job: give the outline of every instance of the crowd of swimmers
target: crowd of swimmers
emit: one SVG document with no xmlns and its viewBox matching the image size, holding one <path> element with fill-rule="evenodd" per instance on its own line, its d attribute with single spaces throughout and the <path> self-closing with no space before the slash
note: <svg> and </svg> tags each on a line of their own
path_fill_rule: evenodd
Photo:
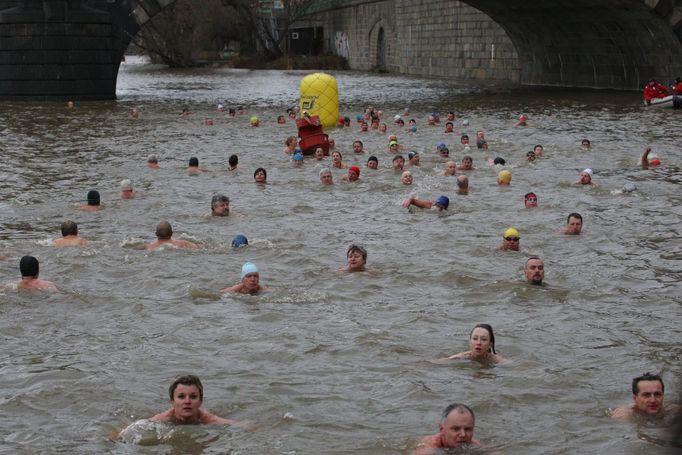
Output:
<svg viewBox="0 0 682 455">
<path fill-rule="evenodd" d="M 251 430 L 255 429 L 254 424 L 222 418 L 201 409 L 203 402 L 203 385 L 197 376 L 189 375 L 177 378 L 169 387 L 170 409 L 150 418 L 151 421 L 178 424 L 205 424 L 236 425 Z M 437 434 L 424 436 L 414 453 L 421 455 L 435 453 L 440 449 L 464 446 L 484 446 L 474 438 L 475 420 L 474 411 L 466 404 L 454 403 L 447 406 L 442 413 Z M 680 414 L 680 407 L 676 405 L 664 405 L 664 384 L 660 376 L 648 372 L 632 380 L 632 404 L 618 407 L 610 414 L 617 420 L 630 421 L 661 417 L 668 413 Z M 470 331 L 467 350 L 432 361 L 440 363 L 456 360 L 469 360 L 493 365 L 507 360 L 496 352 L 493 327 L 488 324 L 478 324 Z M 395 135 L 390 135 L 387 150 L 393 154 L 391 168 L 399 173 L 402 185 L 412 185 L 413 175 L 405 166 L 420 166 L 420 157 L 418 151 L 407 152 L 407 162 L 400 152 L 401 147 Z M 39 278 L 39 261 L 34 257 L 26 254 L 20 261 L 21 280 L 17 285 L 18 289 L 57 290 L 56 284 Z M 252 261 L 242 265 L 239 283 L 221 290 L 225 292 L 257 295 L 269 289 L 260 283 L 260 269 Z M 332 141 L 331 166 L 322 168 L 319 172 L 320 184 L 334 185 L 331 168 L 348 170 L 343 181 L 358 182 L 362 171 L 359 166 L 347 166 L 340 151 L 336 150 Z M 165 247 L 194 249 L 201 246 L 190 241 L 173 239 L 173 230 L 169 221 L 161 220 L 156 227 L 156 240 L 144 244 L 145 250 Z M 470 190 L 468 176 L 456 172 L 474 170 L 472 157 L 466 154 L 460 164 L 449 160 L 439 175 L 456 177 L 457 194 L 467 195 Z M 78 225 L 68 219 L 60 225 L 62 237 L 53 241 L 55 247 L 74 247 L 87 245 L 88 241 L 78 235 Z M 538 256 L 532 255 L 526 259 L 523 269 L 526 282 L 534 286 L 543 286 L 545 274 L 544 261 Z M 410 196 L 402 202 L 404 208 L 414 207 L 442 212 L 447 211 L 451 201 L 447 196 L 441 195 L 432 200 Z M 346 252 L 346 265 L 342 270 L 349 272 L 366 272 L 367 251 L 360 245 L 351 245 Z M 386 124 L 381 122 L 382 113 L 370 106 L 357 118 L 362 132 L 371 128 L 386 132 Z M 519 251 L 521 234 L 516 227 L 508 227 L 502 234 L 501 244 L 496 248 L 501 251 Z M 230 199 L 222 194 L 215 194 L 210 201 L 210 216 L 230 216 Z M 562 233 L 568 235 L 580 235 L 583 227 L 583 216 L 574 211 L 568 215 Z M 292 166 L 301 166 L 304 159 L 302 151 L 297 146 L 297 137 L 286 137 L 284 151 L 291 156 Z M 80 210 L 93 212 L 104 209 L 99 193 L 94 189 L 86 194 L 86 203 L 79 206 Z M 135 193 L 131 180 L 125 179 L 119 183 L 119 196 L 124 199 L 135 198 Z M 639 160 L 642 168 L 660 165 L 660 157 L 651 157 L 651 148 L 647 148 Z M 587 168 L 579 174 L 576 185 L 594 185 L 592 169 Z M 510 170 L 504 169 L 497 174 L 497 185 L 511 185 L 512 176 Z M 531 209 L 538 206 L 538 196 L 532 191 L 524 195 L 524 207 Z M 267 171 L 260 166 L 253 172 L 254 181 L 261 185 L 267 183 Z M 543 145 L 537 145 L 525 155 L 529 162 L 544 156 Z M 239 248 L 249 245 L 245 234 L 237 234 L 232 241 L 232 247 Z M 190 173 L 203 172 L 196 157 L 190 157 L 187 169 Z M 484 131 L 477 131 L 476 146 L 480 149 L 488 149 Z M 227 170 L 232 171 L 239 169 L 238 155 L 230 155 Z M 353 154 L 366 153 L 362 141 L 356 140 L 352 144 Z M 153 170 L 160 167 L 158 157 L 149 155 L 146 165 Z M 435 151 L 443 158 L 449 158 L 449 151 L 445 144 L 438 144 Z M 327 155 L 323 149 L 316 149 L 312 155 L 312 160 L 323 161 Z M 372 154 L 367 160 L 366 168 L 378 169 L 378 158 Z M 445 132 L 451 132 L 455 114 L 447 112 Z M 427 125 L 440 124 L 439 114 L 433 113 L 427 117 Z M 528 117 L 522 114 L 515 126 L 527 127 Z M 498 157 L 487 163 L 492 166 L 506 164 L 504 158 Z M 469 137 L 465 133 L 459 140 L 466 150 L 469 146 Z M 252 127 L 258 127 L 261 121 L 253 115 L 249 122 Z M 405 125 L 402 116 L 396 115 L 393 122 L 400 126 Z M 350 118 L 340 118 L 339 126 L 350 126 Z M 591 145 L 589 139 L 582 139 L 581 148 L 589 149 Z M 297 108 L 286 112 L 291 119 L 297 116 Z M 233 116 L 244 111 L 240 109 L 229 109 L 229 115 Z M 678 78 L 673 89 L 678 93 L 682 86 Z M 139 110 L 131 111 L 132 118 L 139 118 Z M 416 122 L 410 119 L 409 128 L 417 129 Z M 184 109 L 180 116 L 187 117 L 192 113 Z M 286 122 L 285 116 L 278 116 L 278 123 Z M 407 108 L 402 115 L 410 115 Z"/>
</svg>

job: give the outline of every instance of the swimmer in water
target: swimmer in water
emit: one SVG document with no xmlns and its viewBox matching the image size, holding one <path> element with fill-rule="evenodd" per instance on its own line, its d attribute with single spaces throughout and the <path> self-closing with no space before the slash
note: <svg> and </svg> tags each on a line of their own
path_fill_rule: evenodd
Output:
<svg viewBox="0 0 682 455">
<path fill-rule="evenodd" d="M 250 424 L 233 420 L 222 418 L 201 409 L 203 402 L 203 386 L 199 378 L 193 375 L 180 376 L 173 382 L 169 388 L 169 395 L 171 408 L 165 412 L 155 415 L 149 419 L 152 421 L 169 423 L 177 425 L 192 425 L 201 424 L 224 425 L 234 425 L 249 428 L 253 426 Z"/>
<path fill-rule="evenodd" d="M 498 173 L 497 181 L 498 185 L 503 186 L 509 186 L 511 182 L 512 176 L 511 172 L 507 170 L 503 170 Z"/>
<path fill-rule="evenodd" d="M 465 171 L 474 170 L 473 161 L 472 157 L 467 155 L 465 156 L 464 156 L 461 163 L 458 168 L 460 169 L 458 170 Z"/>
<path fill-rule="evenodd" d="M 39 272 L 39 262 L 35 257 L 28 255 L 21 257 L 20 264 L 21 281 L 17 282 L 17 289 L 53 290 L 57 290 L 56 286 L 53 282 L 42 280 L 38 278 Z"/>
<path fill-rule="evenodd" d="M 397 141 L 395 140 L 391 140 L 388 145 L 389 151 L 389 152 L 393 153 L 397 153 L 399 150 L 399 145 Z"/>
<path fill-rule="evenodd" d="M 635 422 L 647 419 L 661 418 L 668 414 L 678 415 L 682 409 L 679 405 L 664 406 L 664 384 L 661 377 L 648 372 L 640 376 L 636 377 L 632 381 L 633 404 L 621 406 L 613 410 L 611 416 L 617 420 L 627 422 Z"/>
<path fill-rule="evenodd" d="M 527 260 L 524 267 L 524 272 L 526 279 L 527 283 L 534 285 L 541 286 L 543 285 L 544 275 L 544 261 L 537 256 L 530 256 Z"/>
<path fill-rule="evenodd" d="M 517 127 L 524 127 L 528 126 L 527 123 L 528 118 L 525 114 L 521 114 L 519 117 L 518 122 L 514 125 Z"/>
<path fill-rule="evenodd" d="M 442 449 L 457 448 L 471 446 L 481 447 L 484 444 L 473 438 L 475 426 L 475 417 L 472 409 L 465 405 L 460 403 L 453 403 L 446 407 L 442 414 L 438 433 L 424 437 L 419 445 L 415 450 L 413 455 L 435 455 L 443 453 Z"/>
<path fill-rule="evenodd" d="M 367 251 L 363 248 L 359 246 L 355 245 L 351 245 L 347 251 L 347 272 L 364 272 L 367 260 Z"/>
<path fill-rule="evenodd" d="M 259 120 L 260 119 L 256 116 L 252 116 L 250 119 L 250 125 L 253 127 L 258 127 L 260 123 Z"/>
<path fill-rule="evenodd" d="M 461 175 L 459 176 L 458 176 L 456 181 L 458 189 L 457 190 L 457 194 L 462 195 L 468 195 L 470 190 L 468 177 L 465 175 Z"/>
<path fill-rule="evenodd" d="M 302 153 L 300 149 L 296 149 L 296 150 L 292 156 L 291 161 L 293 167 L 302 167 L 304 162 L 304 158 Z"/>
<path fill-rule="evenodd" d="M 333 185 L 333 177 L 330 169 L 328 168 L 323 168 L 319 173 L 320 182 L 324 185 Z"/>
<path fill-rule="evenodd" d="M 279 125 L 286 124 L 286 119 L 284 115 L 279 115 L 277 118 L 277 124 Z"/>
<path fill-rule="evenodd" d="M 440 177 L 441 176 L 454 176 L 456 175 L 457 167 L 456 163 L 453 161 L 450 161 L 446 162 L 446 168 L 439 172 Z"/>
<path fill-rule="evenodd" d="M 463 134 L 462 136 L 461 134 L 460 142 L 462 146 L 468 147 L 469 145 L 469 137 L 467 134 Z"/>
<path fill-rule="evenodd" d="M 232 154 L 228 159 L 228 171 L 238 171 L 239 169 L 238 161 L 238 157 L 236 154 Z"/>
<path fill-rule="evenodd" d="M 348 168 L 348 172 L 347 175 L 342 177 L 343 182 L 344 181 L 351 182 L 355 182 L 361 180 L 359 179 L 360 173 L 360 168 L 357 166 L 352 166 Z"/>
<path fill-rule="evenodd" d="M 133 119 L 138 119 L 140 114 L 140 113 L 138 108 L 135 107 L 131 109 L 130 114 Z"/>
<path fill-rule="evenodd" d="M 211 216 L 221 216 L 219 217 L 229 216 L 230 210 L 230 202 L 229 198 L 222 194 L 215 194 L 211 200 Z"/>
<path fill-rule="evenodd" d="M 343 159 L 342 154 L 338 151 L 334 151 L 331 156 L 332 162 L 332 167 L 335 168 L 339 169 L 343 169 L 347 168 L 347 165 L 343 163 Z"/>
<path fill-rule="evenodd" d="M 378 158 L 375 156 L 370 156 L 368 159 L 366 166 L 367 168 L 376 170 L 377 168 L 378 170 Z"/>
<path fill-rule="evenodd" d="M 444 132 L 445 134 L 449 134 L 454 133 L 454 126 L 453 122 L 449 121 L 447 121 L 445 125 L 445 129 Z"/>
<path fill-rule="evenodd" d="M 520 233 L 515 228 L 511 227 L 504 231 L 502 243 L 497 247 L 497 251 L 519 251 L 520 247 Z"/>
<path fill-rule="evenodd" d="M 354 141 L 352 146 L 353 150 L 354 153 L 359 154 L 366 153 L 364 149 L 364 145 L 362 141 L 358 140 L 357 140 L 355 141 Z"/>
<path fill-rule="evenodd" d="M 477 324 L 470 333 L 469 340 L 469 350 L 455 354 L 445 358 L 435 360 L 440 363 L 447 360 L 462 359 L 473 360 L 487 364 L 504 362 L 504 358 L 496 354 L 495 347 L 495 339 L 492 327 L 488 324 Z"/>
<path fill-rule="evenodd" d="M 260 294 L 258 293 L 268 291 L 268 288 L 259 284 L 259 270 L 257 266 L 251 262 L 247 262 L 242 266 L 241 275 L 241 282 L 233 286 L 224 289 L 220 292 L 229 293 L 227 292 L 255 295 Z"/>
<path fill-rule="evenodd" d="M 524 197 L 524 204 L 525 208 L 534 208 L 538 206 L 537 201 L 537 197 L 535 193 L 533 192 L 528 192 Z"/>
<path fill-rule="evenodd" d="M 581 144 L 581 148 L 585 150 L 589 150 L 591 148 L 591 144 L 590 140 L 586 139 L 582 139 Z"/>
<path fill-rule="evenodd" d="M 78 228 L 76 222 L 70 221 L 65 221 L 61 224 L 61 228 L 62 238 L 56 239 L 52 242 L 55 247 L 78 246 L 84 246 L 90 243 L 86 240 L 78 236 Z"/>
<path fill-rule="evenodd" d="M 658 157 L 654 157 L 651 159 L 648 158 L 652 150 L 651 147 L 647 147 L 644 152 L 640 159 L 640 163 L 643 169 L 648 169 L 650 165 L 651 166 L 658 166 L 662 163 Z"/>
<path fill-rule="evenodd" d="M 588 185 L 596 185 L 596 184 L 592 182 L 592 177 L 593 173 L 592 169 L 588 168 L 586 169 L 580 173 L 579 180 L 575 182 L 575 185 L 579 186 Z"/>
<path fill-rule="evenodd" d="M 120 189 L 119 196 L 123 199 L 130 199 L 134 198 L 136 194 L 133 189 L 132 184 L 130 179 L 125 179 L 120 182 Z"/>
<path fill-rule="evenodd" d="M 410 186 L 413 182 L 413 177 L 411 173 L 411 172 L 406 170 L 402 173 L 401 178 L 401 184 Z"/>
<path fill-rule="evenodd" d="M 234 248 L 240 248 L 246 246 L 248 246 L 248 240 L 246 236 L 242 234 L 237 234 L 233 239 L 231 245 Z"/>
<path fill-rule="evenodd" d="M 324 149 L 320 147 L 319 147 L 315 149 L 314 156 L 315 160 L 320 161 L 322 161 L 325 157 Z"/>
<path fill-rule="evenodd" d="M 534 147 L 533 152 L 535 153 L 536 157 L 542 157 L 544 152 L 544 149 L 542 145 L 539 144 Z"/>
<path fill-rule="evenodd" d="M 581 215 L 576 212 L 572 212 L 567 217 L 567 223 L 566 227 L 562 231 L 562 233 L 568 235 L 580 235 L 582 230 L 583 224 L 583 219 Z"/>
<path fill-rule="evenodd" d="M 156 169 L 160 168 L 160 165 L 159 165 L 157 156 L 152 154 L 148 156 L 146 166 L 149 168 Z"/>
<path fill-rule="evenodd" d="M 442 195 L 437 198 L 436 200 L 432 201 L 424 199 L 419 199 L 412 197 L 404 200 L 402 204 L 403 208 L 408 208 L 412 205 L 422 208 L 429 209 L 434 209 L 440 212 L 447 210 L 449 203 L 449 198 Z"/>
<path fill-rule="evenodd" d="M 100 195 L 98 191 L 94 190 L 90 190 L 87 194 L 86 198 L 88 202 L 79 206 L 79 210 L 86 211 L 92 212 L 101 210 L 105 207 L 104 204 L 101 204 Z"/>
<path fill-rule="evenodd" d="M 267 183 L 267 173 L 265 169 L 261 167 L 260 167 L 255 170 L 254 175 L 254 180 L 257 184 L 261 184 L 262 185 Z"/>
<path fill-rule="evenodd" d="M 195 173 L 204 172 L 204 169 L 199 168 L 199 161 L 197 157 L 191 157 L 189 160 L 187 170 L 190 173 Z"/>
<path fill-rule="evenodd" d="M 284 152 L 290 155 L 294 153 L 294 151 L 297 147 L 297 140 L 296 136 L 289 136 L 285 141 L 285 145 Z"/>
<path fill-rule="evenodd" d="M 414 151 L 410 151 L 408 154 L 408 164 L 412 166 L 420 166 L 420 156 L 418 152 Z"/>
<path fill-rule="evenodd" d="M 400 155 L 396 155 L 392 160 L 392 168 L 393 170 L 403 172 L 404 164 L 404 158 Z"/>
<path fill-rule="evenodd" d="M 441 158 L 449 159 L 449 148 L 444 145 L 445 144 L 440 144 L 444 146 L 442 147 L 438 146 L 437 151 Z"/>
<path fill-rule="evenodd" d="M 168 221 L 162 221 L 157 224 L 156 231 L 157 240 L 153 242 L 144 245 L 145 249 L 153 249 L 168 245 L 172 246 L 176 248 L 191 249 L 198 248 L 198 245 L 192 242 L 184 240 L 173 240 L 172 238 L 173 232 L 172 227 Z"/>
</svg>

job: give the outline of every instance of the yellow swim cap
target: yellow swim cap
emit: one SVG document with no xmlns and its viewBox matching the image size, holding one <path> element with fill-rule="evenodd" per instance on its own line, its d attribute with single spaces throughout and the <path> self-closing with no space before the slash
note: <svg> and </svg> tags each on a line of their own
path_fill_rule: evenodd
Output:
<svg viewBox="0 0 682 455">
<path fill-rule="evenodd" d="M 498 177 L 498 181 L 508 184 L 511 182 L 512 176 L 511 172 L 507 170 L 503 170 L 499 172 Z"/>
<path fill-rule="evenodd" d="M 504 238 L 509 237 L 515 237 L 519 238 L 520 236 L 520 234 L 518 230 L 512 227 L 511 227 L 504 231 L 503 236 Z"/>
<path fill-rule="evenodd" d="M 252 116 L 250 119 L 250 123 L 251 125 L 255 125 L 259 123 L 259 120 L 257 116 Z"/>
</svg>

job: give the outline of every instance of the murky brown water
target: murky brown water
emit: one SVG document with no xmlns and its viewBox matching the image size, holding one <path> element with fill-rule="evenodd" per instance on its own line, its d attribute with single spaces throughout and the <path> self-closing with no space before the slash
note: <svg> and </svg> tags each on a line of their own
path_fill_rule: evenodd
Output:
<svg viewBox="0 0 682 455">
<path fill-rule="evenodd" d="M 18 258 L 31 253 L 41 260 L 41 278 L 55 281 L 62 291 L 55 294 L 0 293 L 3 393 L 0 402 L 2 453 L 407 454 L 421 435 L 435 432 L 441 409 L 452 400 L 469 403 L 477 413 L 476 437 L 506 453 L 665 453 L 667 436 L 664 430 L 616 423 L 606 416 L 607 408 L 630 402 L 629 380 L 645 371 L 662 372 L 670 400 L 679 393 L 680 355 L 680 181 L 680 112 L 640 110 L 635 93 L 508 91 L 501 94 L 451 82 L 349 73 L 337 73 L 343 113 L 353 117 L 368 103 L 382 107 L 387 121 L 408 105 L 420 125 L 417 133 L 396 132 L 406 148 L 421 151 L 422 165 L 408 189 L 388 167 L 387 137 L 350 128 L 330 131 L 349 164 L 365 163 L 351 154 L 351 142 L 360 137 L 384 169 L 373 173 L 363 167 L 359 185 L 343 184 L 337 171 L 333 189 L 318 185 L 318 166 L 307 161 L 302 169 L 292 168 L 282 150 L 285 137 L 295 132 L 293 123 L 278 127 L 273 120 L 297 99 L 300 72 L 218 70 L 178 71 L 131 63 L 121 66 L 117 102 L 78 103 L 71 111 L 61 104 L 1 103 L 0 251 L 10 258 L 0 262 L 3 284 L 18 280 Z M 231 418 L 258 422 L 255 434 L 229 428 L 179 428 L 135 445 L 108 441 L 109 432 L 166 409 L 168 384 L 180 373 L 197 373 L 205 383 L 205 409 Z M 458 134 L 485 129 L 491 151 L 471 150 L 477 170 L 469 173 L 473 192 L 457 197 L 452 178 L 436 176 L 444 161 L 434 154 L 435 144 L 446 141 L 457 161 L 464 155 Z M 485 321 L 495 327 L 498 352 L 512 361 L 490 369 L 466 362 L 436 365 L 427 360 L 463 350 L 471 327 Z M 199 251 L 143 251 L 138 246 L 152 238 L 158 220 L 170 219 L 177 236 L 204 244 Z M 241 264 L 248 259 L 260 265 L 262 282 L 274 291 L 261 297 L 223 296 L 219 290 L 238 281 Z M 429 199 L 444 193 L 452 198 L 448 216 L 402 209 L 400 203 L 410 193 Z M 525 258 L 532 252 L 545 258 L 549 287 L 540 290 L 519 283 Z M 91 247 L 57 250 L 49 245 L 64 219 L 74 219 Z M 471 124 L 450 137 L 424 125 L 427 113 L 453 110 Z M 372 274 L 338 274 L 350 243 L 366 245 Z M 514 175 L 510 188 L 499 188 L 485 158 L 505 156 Z M 236 217 L 208 219 L 210 198 L 217 191 L 229 195 Z M 508 225 L 520 229 L 524 253 L 494 251 Z M 585 235 L 570 238 L 557 233 L 572 210 L 584 214 Z M 75 209 L 93 187 L 100 191 L 107 210 L 88 214 Z M 642 149 L 650 144 L 663 160 L 661 168 L 644 171 L 636 165 Z M 248 115 L 232 119 L 213 111 L 217 102 L 247 106 Z M 130 177 L 140 196 L 133 200 L 117 199 L 118 181 Z M 594 168 L 595 189 L 572 186 L 584 167 Z M 545 145 L 546 157 L 531 165 L 524 161 L 525 152 L 537 143 Z M 183 170 L 190 155 L 211 172 L 191 177 Z M 264 190 L 252 184 L 253 169 L 264 165 L 270 182 Z M 228 245 L 237 232 L 246 233 L 252 245 L 234 252 Z M 224 170 L 230 153 L 238 153 L 242 172 L 230 175 Z M 537 191 L 540 208 L 523 210 L 523 194 Z M 153 171 L 143 166 L 148 153 L 158 154 L 163 168 Z M 530 115 L 530 128 L 518 129 L 512 125 L 520 112 Z M 638 185 L 635 193 L 615 194 L 627 181 Z M 248 116 L 257 114 L 264 123 L 258 129 L 248 127 Z M 591 138 L 594 147 L 586 153 L 577 146 L 583 137 Z M 177 117 L 184 106 L 195 112 L 188 121 Z M 142 115 L 136 122 L 127 114 L 136 105 Z M 216 120 L 212 128 L 202 123 L 207 116 Z"/>
</svg>

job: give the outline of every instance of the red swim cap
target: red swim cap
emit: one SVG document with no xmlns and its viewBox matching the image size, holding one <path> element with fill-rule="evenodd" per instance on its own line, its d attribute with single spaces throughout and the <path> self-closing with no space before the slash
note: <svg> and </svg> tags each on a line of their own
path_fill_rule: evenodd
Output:
<svg viewBox="0 0 682 455">
<path fill-rule="evenodd" d="M 354 171 L 359 177 L 360 174 L 360 168 L 357 166 L 352 166 L 348 169 L 350 173 L 350 171 Z"/>
<path fill-rule="evenodd" d="M 649 163 L 653 166 L 658 166 L 662 163 L 661 162 L 658 158 L 653 158 L 655 159 L 651 159 Z"/>
</svg>

